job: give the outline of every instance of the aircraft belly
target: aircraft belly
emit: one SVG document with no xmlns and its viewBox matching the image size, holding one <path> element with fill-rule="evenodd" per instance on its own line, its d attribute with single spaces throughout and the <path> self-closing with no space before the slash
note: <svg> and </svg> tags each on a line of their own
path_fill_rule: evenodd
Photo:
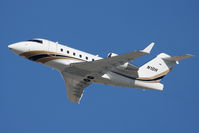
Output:
<svg viewBox="0 0 199 133">
<path fill-rule="evenodd" d="M 107 72 L 109 73 L 104 74 L 101 79 L 102 80 L 95 81 L 97 82 L 110 85 L 125 87 L 130 88 L 134 88 L 135 80 L 130 79 L 119 75 L 111 72 Z"/>
<path fill-rule="evenodd" d="M 63 70 L 72 63 L 79 62 L 77 61 L 66 59 L 55 59 L 50 61 L 49 61 L 45 63 L 44 64 L 48 66 L 52 67 L 61 71 Z"/>
<path fill-rule="evenodd" d="M 108 73 L 102 76 L 102 79 L 97 81 L 97 83 L 100 83 L 110 85 L 123 87 L 132 88 L 148 89 L 163 90 L 163 85 L 160 83 L 153 83 L 141 81 L 136 80 L 132 79 L 116 74 L 117 73 L 108 72 Z"/>
</svg>

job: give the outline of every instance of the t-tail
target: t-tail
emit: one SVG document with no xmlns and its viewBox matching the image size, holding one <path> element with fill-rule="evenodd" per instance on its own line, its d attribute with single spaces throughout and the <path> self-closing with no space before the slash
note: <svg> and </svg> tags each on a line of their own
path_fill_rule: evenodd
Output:
<svg viewBox="0 0 199 133">
<path fill-rule="evenodd" d="M 185 59 L 192 57 L 193 56 L 188 54 L 184 55 L 176 56 L 171 56 L 164 53 L 160 53 L 159 55 L 139 68 L 138 72 L 138 76 L 139 76 L 135 82 L 137 84 L 135 85 L 142 86 L 139 88 L 148 89 L 163 90 L 163 84 L 159 83 L 164 76 L 169 72 L 171 71 L 175 64 L 179 64 L 179 61 Z"/>
</svg>

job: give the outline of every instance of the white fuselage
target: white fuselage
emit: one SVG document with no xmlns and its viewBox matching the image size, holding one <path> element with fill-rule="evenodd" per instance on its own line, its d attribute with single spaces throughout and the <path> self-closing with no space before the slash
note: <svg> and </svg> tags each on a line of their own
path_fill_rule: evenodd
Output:
<svg viewBox="0 0 199 133">
<path fill-rule="evenodd" d="M 88 62 L 102 59 L 101 57 L 94 55 L 81 51 L 62 45 L 58 43 L 43 39 L 32 39 L 34 40 L 25 41 L 13 44 L 8 46 L 9 48 L 17 54 L 28 59 L 32 60 L 51 67 L 56 69 L 59 71 L 67 71 L 68 68 L 68 75 L 77 79 L 81 77 L 81 71 L 76 70 L 78 71 L 71 72 L 69 68 L 70 68 L 71 63 L 86 62 Z M 106 84 L 131 88 L 141 88 L 145 89 L 150 88 L 148 89 L 154 88 L 154 84 L 147 83 L 128 77 L 115 73 L 111 71 L 106 71 L 108 72 L 100 77 L 102 78 L 93 79 L 91 82 L 95 83 Z"/>
</svg>

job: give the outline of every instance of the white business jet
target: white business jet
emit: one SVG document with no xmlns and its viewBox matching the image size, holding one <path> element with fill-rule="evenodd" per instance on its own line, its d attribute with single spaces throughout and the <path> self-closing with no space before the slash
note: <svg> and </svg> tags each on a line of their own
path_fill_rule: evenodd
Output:
<svg viewBox="0 0 199 133">
<path fill-rule="evenodd" d="M 56 69 L 60 72 L 65 82 L 68 99 L 72 102 L 79 103 L 82 97 L 84 89 L 91 84 L 94 83 L 104 84 L 118 86 L 132 88 L 148 89 L 163 90 L 163 84 L 160 83 L 160 81 L 167 73 L 171 71 L 175 64 L 178 64 L 178 60 L 179 61 L 193 56 L 188 54 L 177 56 L 170 56 L 162 52 L 153 59 L 139 68 L 129 63 L 131 61 L 139 57 L 150 53 L 151 50 L 155 43 L 152 43 L 145 48 L 145 49 L 119 55 L 113 53 L 109 53 L 107 58 L 104 59 L 96 55 L 94 55 L 71 48 L 48 40 L 42 39 L 31 39 L 33 40 L 24 41 L 12 44 L 7 47 L 15 53 L 30 60 L 38 62 Z"/>
</svg>

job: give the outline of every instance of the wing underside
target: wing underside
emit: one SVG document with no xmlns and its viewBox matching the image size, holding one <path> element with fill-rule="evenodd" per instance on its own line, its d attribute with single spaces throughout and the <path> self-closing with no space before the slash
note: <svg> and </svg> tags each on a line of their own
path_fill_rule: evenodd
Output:
<svg viewBox="0 0 199 133">
<path fill-rule="evenodd" d="M 102 78 L 100 77 L 110 71 L 116 70 L 115 68 L 118 66 L 135 59 L 139 57 L 144 55 L 149 54 L 154 44 L 155 43 L 152 43 L 143 50 L 137 51 L 136 51 L 108 58 L 98 60 L 94 61 L 87 62 L 73 63 L 70 65 L 71 66 L 64 69 L 61 73 L 65 82 L 68 99 L 73 102 L 78 103 L 79 103 L 82 97 L 84 89 L 85 88 L 92 83 L 91 78 L 92 79 L 96 80 L 94 79 Z M 134 70 L 132 71 L 134 74 L 136 78 L 137 75 L 137 70 L 139 70 L 135 67 L 133 66 L 130 68 Z M 129 73 L 129 71 L 122 71 L 125 73 Z M 91 79 L 87 79 L 89 76 Z M 88 81 L 85 80 L 90 80 Z"/>
<path fill-rule="evenodd" d="M 85 88 L 91 84 L 92 83 L 89 83 L 80 78 L 78 79 L 76 79 L 67 74 L 68 73 L 61 72 L 63 79 L 64 79 L 66 88 L 67 94 L 68 99 L 72 102 L 79 103 L 83 95 L 84 89 Z"/>
</svg>

